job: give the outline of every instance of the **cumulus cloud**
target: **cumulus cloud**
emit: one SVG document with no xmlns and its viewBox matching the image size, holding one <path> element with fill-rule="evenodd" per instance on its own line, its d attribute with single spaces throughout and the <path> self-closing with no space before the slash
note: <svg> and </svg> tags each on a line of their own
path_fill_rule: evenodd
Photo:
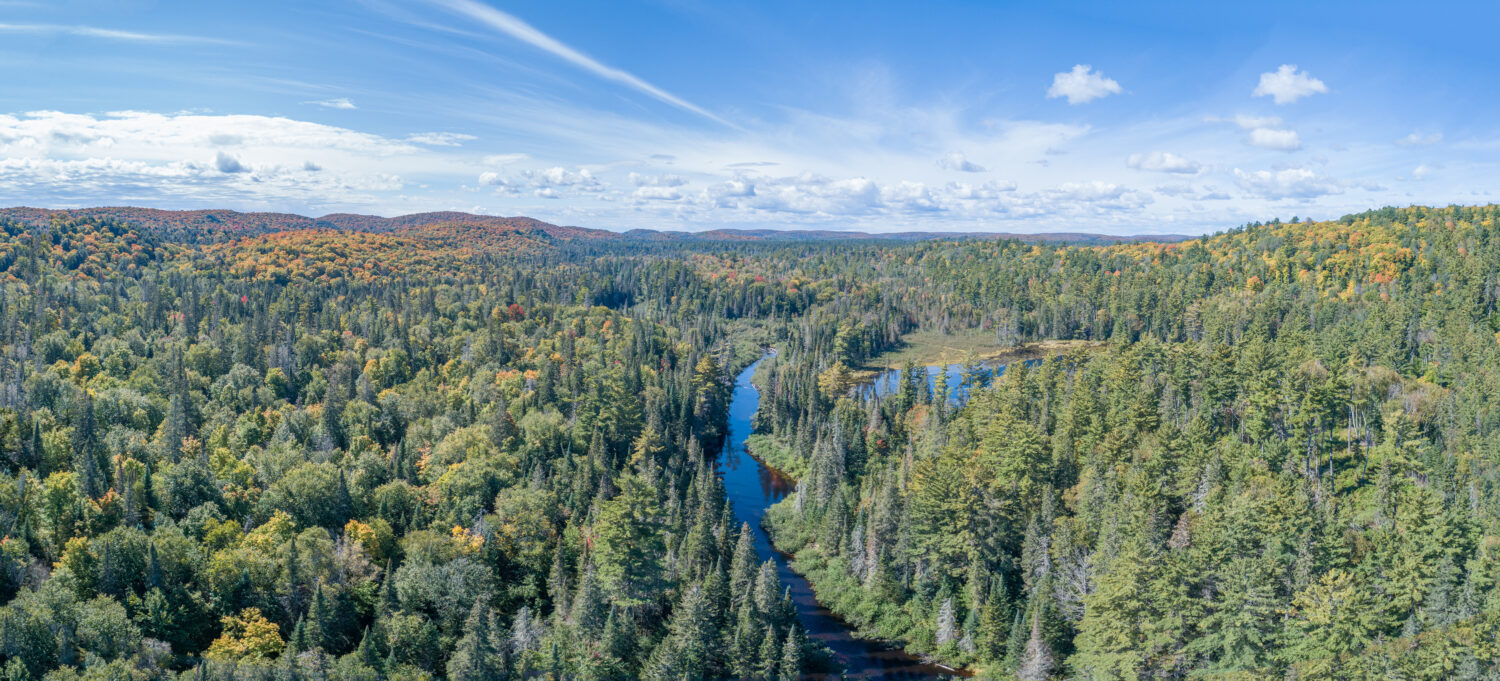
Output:
<svg viewBox="0 0 1500 681">
<path fill-rule="evenodd" d="M 923 183 L 907 181 L 903 181 L 883 190 L 883 199 L 886 204 L 898 211 L 913 212 L 937 212 L 946 210 L 945 202 Z"/>
<path fill-rule="evenodd" d="M 350 98 L 344 97 L 330 99 L 307 101 L 303 102 L 303 104 L 313 105 L 331 109 L 346 110 L 353 110 L 357 108 Z"/>
<path fill-rule="evenodd" d="M 1236 168 L 1234 174 L 1237 184 L 1246 191 L 1264 198 L 1276 200 L 1297 198 L 1310 199 L 1326 195 L 1342 193 L 1344 188 L 1339 181 L 1323 176 L 1304 168 L 1292 168 L 1270 171 L 1246 171 Z"/>
<path fill-rule="evenodd" d="M 914 229 L 935 229 L 923 220 L 935 219 L 965 221 L 981 226 L 988 221 L 1049 217 L 1097 217 L 1138 211 L 1154 201 L 1150 192 L 1136 191 L 1118 184 L 1099 181 L 1063 184 L 1052 188 L 1028 192 L 1019 190 L 1015 182 L 996 180 L 981 183 L 949 182 L 938 186 L 914 180 L 879 181 L 863 177 L 834 178 L 806 172 L 800 175 L 777 177 L 743 175 L 727 182 L 711 184 L 699 194 L 683 195 L 683 201 L 697 209 L 712 209 L 740 215 L 739 219 L 752 220 L 770 214 L 785 214 L 798 221 L 834 224 L 851 222 L 868 217 L 909 221 Z"/>
<path fill-rule="evenodd" d="M 215 165 L 219 172 L 224 173 L 241 173 L 249 170 L 237 158 L 221 151 L 216 154 L 215 161 Z"/>
<path fill-rule="evenodd" d="M 1127 159 L 1127 166 L 1136 169 L 1157 172 L 1184 174 L 1195 174 L 1201 171 L 1201 164 L 1181 156 L 1168 152 L 1158 152 L 1143 154 L 1132 154 Z"/>
<path fill-rule="evenodd" d="M 1258 85 L 1253 92 L 1253 96 L 1271 96 L 1277 105 L 1288 104 L 1314 94 L 1325 93 L 1329 90 L 1323 81 L 1313 77 L 1305 71 L 1299 71 L 1296 65 L 1282 64 L 1277 71 L 1261 74 Z"/>
<path fill-rule="evenodd" d="M 985 172 L 985 168 L 967 160 L 964 154 L 955 152 L 938 159 L 937 163 L 938 167 L 948 170 L 963 172 Z"/>
<path fill-rule="evenodd" d="M 562 198 L 565 194 L 562 190 L 581 192 L 596 196 L 607 189 L 607 185 L 586 168 L 572 170 L 559 166 L 543 169 L 530 169 L 508 176 L 495 171 L 486 171 L 479 174 L 477 181 L 480 187 L 488 187 L 498 194 L 518 195 L 527 191 L 539 198 Z"/>
<path fill-rule="evenodd" d="M 1012 181 L 1005 181 L 994 180 L 978 185 L 957 182 L 949 183 L 946 187 L 947 194 L 960 201 L 992 201 L 997 199 L 1003 194 L 1011 193 L 1017 191 L 1017 184 Z"/>
<path fill-rule="evenodd" d="M 1079 64 L 1074 66 L 1071 71 L 1055 74 L 1053 82 L 1047 93 L 1048 98 L 1067 98 L 1069 105 L 1080 104 L 1122 92 L 1120 84 L 1114 80 L 1106 77 L 1100 72 L 1094 72 L 1090 65 Z"/>
<path fill-rule="evenodd" d="M 602 184 L 588 168 L 582 168 L 571 171 L 562 167 L 553 167 L 544 170 L 534 171 L 528 170 L 523 173 L 524 177 L 540 187 L 574 187 L 589 190 L 596 190 L 604 188 Z"/>
<path fill-rule="evenodd" d="M 1300 136 L 1294 130 L 1263 128 L 1257 128 L 1250 131 L 1247 141 L 1250 145 L 1268 149 L 1287 151 L 1297 150 L 1301 147 Z"/>
<path fill-rule="evenodd" d="M 670 186 L 644 185 L 646 186 L 638 186 L 632 195 L 637 199 L 664 201 L 677 201 L 684 197 L 678 190 Z"/>
<path fill-rule="evenodd" d="M 800 176 L 762 179 L 756 182 L 754 195 L 741 204 L 760 210 L 775 212 L 856 215 L 870 214 L 882 205 L 880 186 L 871 179 L 862 177 L 854 178 L 834 179 L 806 172 Z"/>
<path fill-rule="evenodd" d="M 1286 151 L 1301 149 L 1301 141 L 1298 132 L 1283 127 L 1284 121 L 1280 117 L 1270 116 L 1259 117 L 1240 114 L 1230 119 L 1211 117 L 1204 119 L 1208 122 L 1231 123 L 1249 132 L 1245 140 L 1246 144 L 1263 148 Z"/>
<path fill-rule="evenodd" d="M 127 111 L 96 115 L 38 111 L 17 115 L 0 115 L 0 140 L 7 165 L 0 172 L 0 196 L 24 197 L 41 205 L 109 204 L 126 198 L 139 203 L 156 202 L 172 206 L 205 205 L 286 208 L 292 206 L 367 208 L 374 199 L 369 193 L 399 190 L 404 184 L 400 172 L 448 167 L 443 160 L 407 142 L 337 127 L 279 117 L 245 115 L 159 114 Z"/>
<path fill-rule="evenodd" d="M 1419 180 L 1423 180 L 1438 170 L 1442 166 L 1438 165 L 1431 165 L 1423 163 L 1417 166 L 1413 171 L 1411 175 L 1412 179 Z"/>
</svg>

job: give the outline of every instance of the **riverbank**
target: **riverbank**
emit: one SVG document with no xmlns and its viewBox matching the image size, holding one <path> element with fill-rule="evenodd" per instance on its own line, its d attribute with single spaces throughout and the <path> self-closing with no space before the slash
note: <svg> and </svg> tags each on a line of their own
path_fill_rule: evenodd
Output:
<svg viewBox="0 0 1500 681">
<path fill-rule="evenodd" d="M 929 653 L 938 647 L 930 632 L 910 623 L 930 618 L 932 613 L 911 611 L 881 598 L 881 587 L 873 589 L 851 577 L 847 561 L 841 558 L 828 559 L 818 548 L 813 538 L 794 519 L 794 500 L 788 499 L 773 506 L 767 514 L 765 522 L 774 547 L 791 557 L 790 567 L 809 582 L 816 598 L 836 616 L 852 628 L 858 637 L 899 647 L 909 655 L 915 656 L 955 677 L 972 677 L 977 671 L 947 662 Z M 801 545 L 794 553 L 786 549 Z"/>
<path fill-rule="evenodd" d="M 818 543 L 819 528 L 809 526 L 802 520 L 795 496 L 796 480 L 806 475 L 807 462 L 791 447 L 764 433 L 746 438 L 745 451 L 753 459 L 787 491 L 786 496 L 766 510 L 762 518 L 762 528 L 774 550 L 789 559 L 789 567 L 807 583 L 815 600 L 835 618 L 853 631 L 853 636 L 898 648 L 945 676 L 956 677 L 974 676 L 975 670 L 944 662 L 944 647 L 937 645 L 931 630 L 917 624 L 931 619 L 934 613 L 910 611 L 911 600 L 901 599 L 906 605 L 894 605 L 895 599 L 886 598 L 886 588 L 899 588 L 882 582 L 862 583 L 853 577 L 848 560 L 835 554 L 832 558 L 825 555 Z M 878 387 L 877 374 L 865 382 Z M 1051 347 L 1041 353 L 1058 352 L 1058 346 Z M 958 653 L 950 643 L 947 652 Z M 928 380 L 933 382 L 933 374 L 929 371 Z"/>
<path fill-rule="evenodd" d="M 729 408 L 727 438 L 719 459 L 720 475 L 736 519 L 752 527 L 754 547 L 761 560 L 773 560 L 779 580 L 786 586 L 808 639 L 827 648 L 844 673 L 812 674 L 803 678 L 854 679 L 935 679 L 953 675 L 954 671 L 924 662 L 885 642 L 858 637 L 851 626 L 819 601 L 811 583 L 792 568 L 789 558 L 774 548 L 763 520 L 768 509 L 794 492 L 794 482 L 750 456 L 745 444 L 752 431 L 752 421 L 759 404 L 759 390 L 750 380 L 765 357 L 737 373 Z"/>
</svg>

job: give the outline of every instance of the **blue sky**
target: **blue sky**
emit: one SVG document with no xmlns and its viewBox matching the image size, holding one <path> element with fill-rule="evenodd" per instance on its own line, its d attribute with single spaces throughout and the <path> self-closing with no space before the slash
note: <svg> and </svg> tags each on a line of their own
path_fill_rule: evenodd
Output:
<svg viewBox="0 0 1500 681">
<path fill-rule="evenodd" d="M 674 0 L 644 3 L 418 0 L 215 2 L 0 0 L 0 205 L 107 205 L 392 214 L 455 209 L 614 229 L 777 228 L 1196 233 L 1274 217 L 1330 217 L 1384 205 L 1490 203 L 1500 175 L 1500 53 L 1491 46 L 1500 11 L 1488 4 L 1276 3 L 741 2 Z"/>
</svg>

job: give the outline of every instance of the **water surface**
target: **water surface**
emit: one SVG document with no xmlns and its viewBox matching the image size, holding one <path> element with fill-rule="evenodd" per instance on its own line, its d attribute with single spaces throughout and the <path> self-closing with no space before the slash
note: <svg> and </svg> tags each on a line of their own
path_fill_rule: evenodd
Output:
<svg viewBox="0 0 1500 681">
<path fill-rule="evenodd" d="M 795 490 L 794 482 L 756 461 L 745 449 L 745 441 L 752 432 L 752 419 L 758 407 L 760 393 L 750 380 L 760 364 L 758 360 L 737 376 L 729 408 L 728 435 L 720 460 L 723 481 L 737 520 L 749 524 L 753 531 L 755 548 L 761 560 L 773 559 L 783 584 L 788 586 L 800 621 L 809 638 L 819 641 L 829 648 L 846 671 L 845 678 L 874 679 L 934 679 L 953 674 L 953 670 L 922 661 L 887 643 L 855 637 L 851 627 L 817 601 L 809 582 L 790 568 L 786 556 L 774 550 L 761 522 L 766 510 Z"/>
</svg>

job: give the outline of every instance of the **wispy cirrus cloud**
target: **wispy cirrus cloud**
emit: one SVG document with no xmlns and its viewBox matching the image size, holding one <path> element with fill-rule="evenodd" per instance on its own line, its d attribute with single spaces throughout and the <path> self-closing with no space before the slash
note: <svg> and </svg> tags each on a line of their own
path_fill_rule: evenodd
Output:
<svg viewBox="0 0 1500 681">
<path fill-rule="evenodd" d="M 732 128 L 738 127 L 726 120 L 690 102 L 660 88 L 629 72 L 603 64 L 572 47 L 544 33 L 517 17 L 474 0 L 432 0 L 436 4 L 480 22 L 496 30 L 556 56 L 599 77 L 624 85 L 673 106 L 699 115 Z"/>
<path fill-rule="evenodd" d="M 13 33 L 66 35 L 143 43 L 187 44 L 244 45 L 242 42 L 204 36 L 146 33 L 81 25 L 31 24 L 0 23 L 0 33 Z"/>
</svg>

